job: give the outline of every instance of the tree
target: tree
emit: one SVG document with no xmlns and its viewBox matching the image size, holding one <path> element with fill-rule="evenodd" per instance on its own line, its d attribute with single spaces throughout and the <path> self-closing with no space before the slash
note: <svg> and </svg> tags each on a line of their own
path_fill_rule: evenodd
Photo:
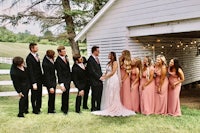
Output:
<svg viewBox="0 0 200 133">
<path fill-rule="evenodd" d="M 5 28 L 7 27 L 0 27 L 0 41 L 3 42 L 16 42 L 17 38 L 16 40 L 16 35 L 12 32 L 7 29 Z"/>
<path fill-rule="evenodd" d="M 30 22 L 31 21 L 37 21 L 41 22 L 42 29 L 44 30 L 52 27 L 56 27 L 57 31 L 65 35 L 68 40 L 70 45 L 72 49 L 72 53 L 75 54 L 79 54 L 80 52 L 78 44 L 74 39 L 76 35 L 76 31 L 80 31 L 89 21 L 100 9 L 104 3 L 108 0 L 29 0 L 29 3 L 26 9 L 24 9 L 16 14 L 0 14 L 0 18 L 2 22 L 7 23 L 13 23 L 11 24 L 16 25 L 21 21 L 25 24 Z M 23 0 L 12 0 L 12 5 L 11 3 L 10 10 L 14 7 Z M 4 0 L 0 0 L 1 3 L 6 1 Z"/>
<path fill-rule="evenodd" d="M 93 0 L 93 7 L 94 5 L 93 10 L 95 16 L 101 8 L 109 1 L 107 0 Z"/>
</svg>

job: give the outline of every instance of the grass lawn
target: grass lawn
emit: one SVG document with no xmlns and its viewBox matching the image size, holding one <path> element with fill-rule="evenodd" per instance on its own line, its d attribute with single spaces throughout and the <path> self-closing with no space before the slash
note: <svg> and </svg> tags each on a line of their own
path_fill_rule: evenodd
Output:
<svg viewBox="0 0 200 133">
<path fill-rule="evenodd" d="M 0 42 L 0 48 L 1 46 L 0 55 L 2 57 L 9 57 L 20 56 L 24 58 L 24 60 L 30 51 L 29 50 L 29 44 L 27 43 L 14 43 L 4 42 Z M 38 44 L 39 50 L 38 54 L 39 52 L 40 59 L 44 59 L 43 58 L 46 52 L 46 50 L 51 49 L 55 51 L 57 56 L 57 50 L 56 50 L 58 46 L 52 45 L 46 45 Z M 70 61 L 72 61 L 72 54 L 71 49 L 70 47 L 66 47 L 67 54 L 69 57 Z"/>
<path fill-rule="evenodd" d="M 48 96 L 43 96 L 43 103 L 42 114 L 38 115 L 33 115 L 35 114 L 30 113 L 25 116 L 25 119 L 21 119 L 16 117 L 18 110 L 18 97 L 0 97 L 0 119 L 1 117 L 0 126 L 0 132 L 2 133 L 6 132 L 7 133 L 17 132 L 24 133 L 28 132 L 39 133 L 52 133 L 56 132 L 61 133 L 59 132 L 75 133 L 80 132 L 85 133 L 89 132 L 90 133 L 107 133 L 105 132 L 114 133 L 122 133 L 120 132 L 127 133 L 148 133 L 152 132 L 153 133 L 158 132 L 167 133 L 171 132 L 176 133 L 182 132 L 181 133 L 191 132 L 196 133 L 200 132 L 200 125 L 199 127 L 200 119 L 200 111 L 195 109 L 191 109 L 185 106 L 182 106 L 182 111 L 183 115 L 182 117 L 158 116 L 155 115 L 149 116 L 138 115 L 129 117 L 109 117 L 95 116 L 91 114 L 89 110 L 84 110 L 82 114 L 78 114 L 74 113 L 75 94 L 70 94 L 70 111 L 68 115 L 63 115 L 60 111 L 61 97 L 58 95 L 56 99 L 56 108 L 57 114 L 47 114 L 47 100 Z M 31 105 L 29 110 L 31 113 Z"/>
<path fill-rule="evenodd" d="M 9 64 L 0 63 L 0 69 L 10 69 L 11 65 Z M 0 55 L 1 57 L 1 53 Z"/>
<path fill-rule="evenodd" d="M 0 75 L 0 81 L 7 81 L 11 80 L 10 75 L 6 74 L 4 75 Z"/>
<path fill-rule="evenodd" d="M 14 85 L 0 85 L 0 92 L 6 92 L 11 91 L 15 91 L 14 87 L 12 86 Z"/>
</svg>

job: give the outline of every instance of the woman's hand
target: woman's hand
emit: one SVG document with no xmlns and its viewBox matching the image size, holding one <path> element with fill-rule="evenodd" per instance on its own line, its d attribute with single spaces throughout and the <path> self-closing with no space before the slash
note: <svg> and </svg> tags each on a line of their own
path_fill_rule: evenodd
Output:
<svg viewBox="0 0 200 133">
<path fill-rule="evenodd" d="M 142 90 L 144 90 L 146 86 L 147 85 L 143 85 L 142 88 Z"/>
<path fill-rule="evenodd" d="M 161 91 L 161 89 L 160 85 L 157 89 L 157 91 L 160 95 Z"/>
</svg>

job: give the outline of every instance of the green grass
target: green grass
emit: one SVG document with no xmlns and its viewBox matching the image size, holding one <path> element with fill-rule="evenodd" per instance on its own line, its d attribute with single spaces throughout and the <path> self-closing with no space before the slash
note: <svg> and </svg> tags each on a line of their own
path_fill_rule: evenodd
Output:
<svg viewBox="0 0 200 133">
<path fill-rule="evenodd" d="M 167 133 L 171 132 L 176 133 L 185 133 L 189 132 L 198 133 L 200 130 L 199 122 L 200 124 L 200 111 L 195 109 L 191 109 L 185 106 L 182 106 L 182 110 L 183 116 L 179 117 L 162 116 L 158 115 L 147 116 L 139 115 L 128 117 L 109 117 L 95 116 L 91 114 L 88 110 L 84 110 L 82 114 L 78 114 L 74 113 L 75 94 L 70 94 L 70 110 L 68 115 L 63 115 L 60 111 L 61 97 L 57 95 L 56 102 L 56 108 L 57 114 L 47 114 L 47 96 L 43 96 L 43 105 L 42 114 L 38 115 L 35 115 L 31 113 L 25 116 L 25 119 L 20 119 L 16 117 L 18 110 L 18 97 L 0 97 L 0 119 L 1 117 L 0 126 L 0 132 L 5 133 L 3 132 L 9 133 L 16 132 L 24 133 L 28 132 L 39 133 L 52 133 L 56 132 L 61 133 L 59 132 L 75 133 L 80 132 L 85 133 L 89 132 L 90 133 L 103 133 L 107 132 L 112 133 L 122 133 L 120 132 L 127 133 L 153 133 L 158 132 Z"/>
<path fill-rule="evenodd" d="M 11 85 L 0 85 L 0 92 L 6 92 L 11 91 L 15 91 L 14 87 Z"/>
<path fill-rule="evenodd" d="M 27 43 L 14 43 L 4 42 L 0 42 L 0 48 L 1 48 L 0 52 L 0 56 L 3 57 L 11 57 L 20 56 L 24 58 L 25 59 L 27 55 L 28 55 L 30 51 L 29 50 L 29 44 Z M 51 49 L 55 51 L 57 56 L 57 50 L 56 50 L 58 46 L 52 45 L 46 45 L 38 44 L 39 50 L 39 55 L 40 59 L 44 59 L 43 58 L 46 52 L 46 50 Z M 68 55 L 70 60 L 72 61 L 72 54 L 71 49 L 70 47 L 66 47 L 67 55 Z"/>
<path fill-rule="evenodd" d="M 10 75 L 6 74 L 4 75 L 0 75 L 0 81 L 4 81 L 7 80 L 5 81 L 11 80 L 10 77 Z"/>
<path fill-rule="evenodd" d="M 10 69 L 11 66 L 10 64 L 4 64 L 4 63 L 0 63 L 0 69 Z M 0 55 L 1 56 L 1 54 Z M 0 52 L 1 53 L 1 52 Z"/>
</svg>

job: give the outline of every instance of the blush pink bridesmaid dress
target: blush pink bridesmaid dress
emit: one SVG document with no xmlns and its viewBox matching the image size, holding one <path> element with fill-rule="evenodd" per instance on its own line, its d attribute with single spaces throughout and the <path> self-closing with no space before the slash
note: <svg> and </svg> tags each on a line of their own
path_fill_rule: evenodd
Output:
<svg viewBox="0 0 200 133">
<path fill-rule="evenodd" d="M 155 105 L 154 99 L 155 95 L 154 97 L 155 89 L 155 82 L 153 78 L 153 80 L 150 84 L 145 87 L 143 91 L 142 88 L 142 86 L 149 80 L 145 77 L 147 77 L 147 70 L 143 71 L 141 80 L 140 81 L 140 88 L 139 86 L 140 94 L 140 104 L 141 114 L 148 115 L 153 114 L 154 112 L 154 103 Z M 151 67 L 149 67 L 149 71 L 154 71 L 154 69 L 151 65 Z"/>
<path fill-rule="evenodd" d="M 179 95 L 180 95 L 181 87 L 181 83 L 179 83 L 179 84 L 174 87 L 176 88 L 172 88 L 172 85 L 179 80 L 180 80 L 178 75 L 174 72 L 170 72 L 170 70 L 168 70 L 169 74 L 170 74 L 169 78 L 169 82 L 168 97 L 168 114 L 174 116 L 181 116 L 180 100 Z"/>
<path fill-rule="evenodd" d="M 131 96 L 130 81 L 130 76 L 128 76 L 122 83 L 120 92 L 121 94 L 120 93 L 122 105 L 128 109 L 131 110 L 132 109 L 131 100 Z M 126 73 L 124 69 L 120 69 L 121 73 L 121 79 Z"/>
<path fill-rule="evenodd" d="M 161 68 L 155 67 L 155 69 L 154 73 L 156 74 L 155 83 L 156 84 L 155 91 L 155 114 L 159 114 L 166 115 L 167 113 L 167 107 L 168 91 L 168 86 L 169 82 L 167 76 L 165 78 L 163 84 L 161 88 L 161 92 L 159 93 L 158 94 L 157 88 L 159 87 L 161 78 Z"/>
<path fill-rule="evenodd" d="M 137 83 L 132 86 L 133 83 L 137 77 L 136 76 L 136 69 L 138 68 L 133 68 L 131 74 L 131 86 L 133 87 L 131 91 L 131 98 L 132 110 L 138 113 L 140 112 L 140 105 L 139 102 L 140 104 L 139 95 L 139 79 Z"/>
</svg>

